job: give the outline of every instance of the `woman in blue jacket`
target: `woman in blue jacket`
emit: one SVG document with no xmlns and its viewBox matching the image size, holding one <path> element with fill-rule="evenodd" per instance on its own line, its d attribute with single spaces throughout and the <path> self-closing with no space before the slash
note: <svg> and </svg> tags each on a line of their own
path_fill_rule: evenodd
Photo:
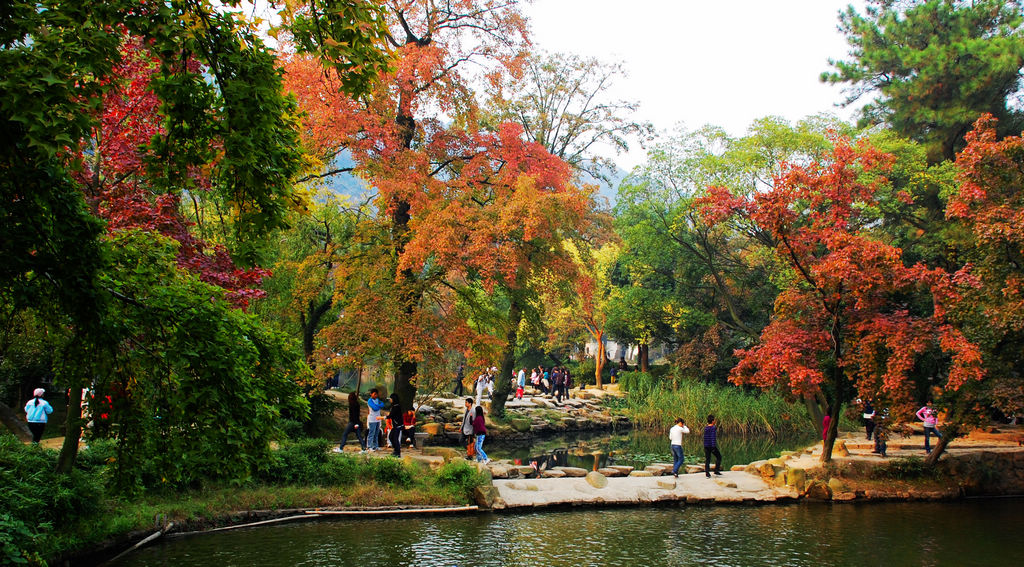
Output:
<svg viewBox="0 0 1024 567">
<path fill-rule="evenodd" d="M 48 419 L 48 415 L 52 413 L 53 409 L 47 401 L 42 398 L 46 391 L 41 388 L 36 388 L 33 393 L 34 397 L 26 403 L 25 409 L 28 425 L 33 437 L 32 443 L 38 443 L 41 439 Z"/>
</svg>

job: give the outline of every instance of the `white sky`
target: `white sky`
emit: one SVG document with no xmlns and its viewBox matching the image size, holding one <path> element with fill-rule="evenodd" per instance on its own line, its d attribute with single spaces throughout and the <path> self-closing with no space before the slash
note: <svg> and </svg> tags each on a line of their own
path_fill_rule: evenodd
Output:
<svg viewBox="0 0 1024 567">
<path fill-rule="evenodd" d="M 531 18 L 535 47 L 552 52 L 571 52 L 608 61 L 623 61 L 630 77 L 614 87 L 613 97 L 640 102 L 637 118 L 651 122 L 661 132 L 682 123 L 690 129 L 713 123 L 736 135 L 741 135 L 754 119 L 772 114 L 794 121 L 817 113 L 832 112 L 847 120 L 853 111 L 833 106 L 844 99 L 840 88 L 819 82 L 819 73 L 830 69 L 827 59 L 846 59 L 849 45 L 837 29 L 838 13 L 851 3 L 863 14 L 863 0 L 556 0 L 536 0 L 523 11 Z M 645 152 L 634 145 L 630 153 L 615 159 L 627 171 L 645 160 Z"/>
</svg>

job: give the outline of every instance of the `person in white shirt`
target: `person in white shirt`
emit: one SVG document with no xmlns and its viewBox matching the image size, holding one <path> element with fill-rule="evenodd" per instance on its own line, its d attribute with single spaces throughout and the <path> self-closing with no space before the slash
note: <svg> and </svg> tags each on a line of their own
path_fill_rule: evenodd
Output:
<svg viewBox="0 0 1024 567">
<path fill-rule="evenodd" d="M 483 394 L 486 389 L 487 385 L 487 378 L 486 374 L 482 374 L 478 376 L 475 386 L 476 386 L 476 394 L 475 405 L 480 405 Z"/>
<path fill-rule="evenodd" d="M 681 418 L 676 418 L 674 426 L 669 430 L 670 446 L 673 457 L 673 473 L 674 477 L 678 477 L 678 470 L 684 463 L 684 454 L 682 444 L 683 435 L 690 432 L 689 428 L 685 425 L 685 421 Z"/>
</svg>

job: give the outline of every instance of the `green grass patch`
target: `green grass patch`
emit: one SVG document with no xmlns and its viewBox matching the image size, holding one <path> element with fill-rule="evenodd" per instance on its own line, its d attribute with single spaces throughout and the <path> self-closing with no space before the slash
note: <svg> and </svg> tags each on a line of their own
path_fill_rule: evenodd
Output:
<svg viewBox="0 0 1024 567">
<path fill-rule="evenodd" d="M 737 387 L 690 381 L 682 381 L 674 391 L 670 385 L 650 375 L 637 372 L 628 372 L 620 375 L 620 387 L 629 393 L 625 403 L 627 412 L 637 426 L 644 428 L 669 428 L 676 418 L 681 417 L 691 425 L 703 425 L 708 414 L 714 414 L 723 429 L 734 435 L 789 435 L 810 429 L 812 425 L 803 405 L 791 403 L 777 393 L 769 391 L 749 392 Z"/>
</svg>

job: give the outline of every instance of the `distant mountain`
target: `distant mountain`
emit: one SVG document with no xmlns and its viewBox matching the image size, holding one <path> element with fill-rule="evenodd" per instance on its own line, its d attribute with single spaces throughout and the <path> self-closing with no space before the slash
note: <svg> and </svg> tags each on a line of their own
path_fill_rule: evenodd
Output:
<svg viewBox="0 0 1024 567">
<path fill-rule="evenodd" d="M 595 184 L 599 186 L 598 196 L 608 200 L 608 207 L 613 207 L 616 202 L 618 187 L 629 173 L 616 167 L 606 167 L 602 166 L 600 172 L 601 176 L 607 179 L 602 179 L 585 172 L 580 175 L 580 181 L 585 184 Z"/>
<path fill-rule="evenodd" d="M 602 179 L 585 172 L 580 175 L 580 181 L 585 184 L 595 184 L 599 186 L 598 196 L 607 200 L 609 208 L 615 205 L 618 187 L 629 173 L 614 166 L 601 168 L 600 173 L 606 179 Z M 324 180 L 327 188 L 334 193 L 358 198 L 366 194 L 371 189 L 364 181 L 349 173 L 340 173 L 329 177 Z M 349 152 L 343 152 L 337 156 L 329 166 L 333 169 L 341 169 L 355 166 Z"/>
</svg>

